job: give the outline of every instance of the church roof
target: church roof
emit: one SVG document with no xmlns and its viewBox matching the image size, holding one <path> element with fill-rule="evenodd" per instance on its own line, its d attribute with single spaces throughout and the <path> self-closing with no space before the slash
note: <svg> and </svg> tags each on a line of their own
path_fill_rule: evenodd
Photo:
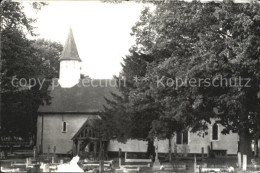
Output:
<svg viewBox="0 0 260 173">
<path fill-rule="evenodd" d="M 113 87 L 114 81 L 115 80 L 105 79 L 102 80 L 96 79 L 92 81 L 91 86 L 86 85 L 84 86 L 79 84 L 71 88 L 63 88 L 59 86 L 54 88 L 53 91 L 51 86 L 49 89 L 51 98 L 49 106 L 47 103 L 45 103 L 39 107 L 38 112 L 41 113 L 90 113 L 99 112 L 103 111 L 103 105 L 107 105 L 104 97 L 109 98 L 111 97 L 111 92 L 117 92 L 116 87 Z"/>
<path fill-rule="evenodd" d="M 72 31 L 72 28 L 70 28 L 69 32 L 64 48 L 61 56 L 59 60 L 61 61 L 64 60 L 74 60 L 81 61 L 81 60 L 78 53 L 76 45 Z"/>
</svg>

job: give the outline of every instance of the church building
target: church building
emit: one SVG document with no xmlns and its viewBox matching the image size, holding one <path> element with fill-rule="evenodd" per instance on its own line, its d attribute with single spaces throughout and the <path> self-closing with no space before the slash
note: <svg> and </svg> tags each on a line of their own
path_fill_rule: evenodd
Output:
<svg viewBox="0 0 260 173">
<path fill-rule="evenodd" d="M 129 140 L 124 144 L 117 141 L 109 141 L 106 139 L 102 139 L 102 145 L 98 141 L 98 132 L 94 130 L 96 126 L 95 121 L 100 119 L 99 114 L 103 111 L 103 107 L 106 103 L 104 97 L 109 98 L 111 92 L 116 92 L 116 87 L 111 84 L 112 79 L 102 80 L 98 80 L 88 79 L 90 83 L 84 87 L 81 77 L 81 59 L 78 52 L 72 31 L 70 28 L 63 52 L 60 58 L 60 69 L 59 86 L 50 87 L 50 92 L 51 100 L 49 104 L 46 103 L 40 107 L 38 111 L 37 128 L 37 146 L 42 153 L 53 152 L 54 147 L 57 154 L 79 154 L 83 150 L 88 150 L 93 152 L 95 158 L 99 151 L 100 145 L 106 146 L 105 149 L 109 152 L 118 152 L 119 148 L 124 152 L 146 153 L 147 147 L 147 141 Z M 203 150 L 205 154 L 210 150 L 221 155 L 233 155 L 237 153 L 238 149 L 238 136 L 235 132 L 227 135 L 221 134 L 222 126 L 218 124 L 213 123 L 209 126 L 208 135 L 200 136 L 195 133 L 188 132 L 179 133 L 174 136 L 171 141 L 172 145 L 172 152 L 192 154 L 199 153 Z M 158 149 L 159 153 L 168 153 L 169 149 L 169 140 L 160 140 L 158 144 Z"/>
</svg>

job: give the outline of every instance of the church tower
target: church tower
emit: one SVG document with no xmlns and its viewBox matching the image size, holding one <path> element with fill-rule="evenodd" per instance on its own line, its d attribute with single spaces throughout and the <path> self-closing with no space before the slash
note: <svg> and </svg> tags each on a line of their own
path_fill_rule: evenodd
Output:
<svg viewBox="0 0 260 173">
<path fill-rule="evenodd" d="M 70 88 L 77 84 L 78 83 L 80 79 L 81 69 L 81 60 L 79 56 L 71 28 L 70 28 L 69 32 L 63 51 L 61 56 L 59 60 L 60 62 L 60 69 L 59 84 L 64 88 Z"/>
</svg>

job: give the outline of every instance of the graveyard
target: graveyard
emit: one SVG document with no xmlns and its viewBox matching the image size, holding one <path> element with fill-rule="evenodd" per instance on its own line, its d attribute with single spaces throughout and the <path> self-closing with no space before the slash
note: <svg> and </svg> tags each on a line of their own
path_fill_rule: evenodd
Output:
<svg viewBox="0 0 260 173">
<path fill-rule="evenodd" d="M 151 172 L 170 173 L 235 173 L 256 173 L 260 171 L 260 158 L 255 158 L 248 161 L 246 155 L 241 156 L 239 152 L 237 156 L 231 156 L 211 158 L 206 155 L 191 156 L 185 157 L 172 157 L 172 161 L 166 160 L 164 156 L 157 153 L 154 159 L 144 159 L 135 154 L 127 153 L 126 151 L 123 155 L 119 149 L 117 158 L 97 159 L 75 156 L 61 156 L 56 154 L 55 149 L 49 152 L 50 153 L 39 155 L 34 148 L 34 150 L 24 152 L 22 151 L 18 152 L 14 151 L 12 154 L 8 153 L 8 158 L 1 158 L 0 162 L 1 168 L 0 172 L 90 172 L 97 173 L 101 172 L 114 173 L 139 173 Z"/>
<path fill-rule="evenodd" d="M 204 3 L 200 1 L 150 0 L 139 2 L 119 0 L 81 1 L 61 2 L 25 2 L 5 0 L 1 2 L 0 33 L 1 37 L 0 50 L 0 95 L 0 172 L 77 172 L 100 173 L 260 173 L 260 15 L 260 2 L 253 0 L 248 3 L 237 3 L 231 0 Z"/>
</svg>

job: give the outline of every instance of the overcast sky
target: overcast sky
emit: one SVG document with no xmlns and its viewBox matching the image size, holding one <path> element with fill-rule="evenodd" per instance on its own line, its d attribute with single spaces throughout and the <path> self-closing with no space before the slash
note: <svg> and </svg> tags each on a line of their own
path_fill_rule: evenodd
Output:
<svg viewBox="0 0 260 173">
<path fill-rule="evenodd" d="M 134 43 L 134 38 L 130 36 L 132 26 L 139 20 L 140 14 L 145 5 L 141 3 L 130 2 L 116 3 L 104 3 L 96 1 L 62 1 L 58 2 L 49 2 L 48 6 L 44 7 L 37 14 L 27 8 L 25 8 L 27 15 L 39 18 L 35 26 L 38 27 L 35 32 L 39 34 L 39 37 L 60 42 L 64 44 L 71 24 L 74 36 L 78 49 L 79 54 L 82 60 L 82 73 L 88 75 L 92 78 L 102 79 L 112 78 L 113 75 L 118 75 L 122 68 L 121 67 L 120 62 L 122 62 L 122 58 L 127 54 L 129 49 Z"/>
</svg>

